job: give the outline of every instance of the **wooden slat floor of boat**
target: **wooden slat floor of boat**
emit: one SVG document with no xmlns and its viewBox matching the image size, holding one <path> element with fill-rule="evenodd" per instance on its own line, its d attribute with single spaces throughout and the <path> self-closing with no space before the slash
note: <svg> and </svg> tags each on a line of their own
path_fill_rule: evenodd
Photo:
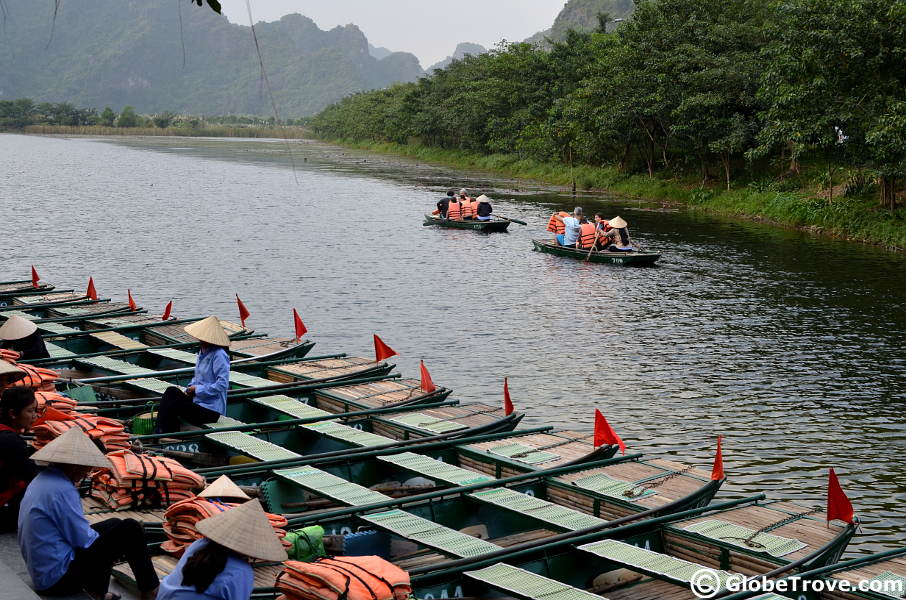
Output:
<svg viewBox="0 0 906 600">
<path fill-rule="evenodd" d="M 317 400 L 338 399 L 342 401 L 351 402 L 359 406 L 370 408 L 380 408 L 417 399 L 428 395 L 420 389 L 420 381 L 413 379 L 398 379 L 332 388 L 328 390 L 319 391 L 316 395 Z M 322 408 L 336 412 L 342 412 L 341 410 L 332 408 L 333 403 L 325 402 Z"/>
<path fill-rule="evenodd" d="M 85 329 L 103 329 L 126 325 L 140 325 L 161 323 L 160 317 L 156 315 L 152 315 L 145 313 L 132 313 L 127 313 L 92 319 L 85 321 Z"/>
<path fill-rule="evenodd" d="M 427 550 L 422 550 L 405 556 L 392 559 L 392 562 L 401 568 L 407 571 L 414 568 L 446 561 L 450 560 L 448 557 L 438 552 Z M 554 531 L 546 529 L 536 529 L 506 536 L 489 539 L 488 541 L 496 545 L 503 547 L 512 546 L 518 544 L 531 542 L 545 538 L 555 534 Z"/>
<path fill-rule="evenodd" d="M 379 364 L 367 358 L 355 357 L 340 358 L 290 363 L 268 369 L 268 377 L 275 380 L 282 380 L 287 376 L 302 379 L 318 379 L 336 377 L 353 374 L 371 368 Z"/>
<path fill-rule="evenodd" d="M 65 305 L 48 309 L 49 315 L 57 318 L 87 316 L 107 313 L 119 311 L 125 312 L 130 310 L 128 303 L 114 302 L 100 302 L 98 303 L 78 305 L 69 307 Z"/>
<path fill-rule="evenodd" d="M 681 529 L 698 522 L 717 519 L 745 527 L 755 531 L 776 523 L 795 514 L 806 513 L 810 508 L 789 502 L 768 503 L 760 505 L 753 505 L 727 510 L 715 515 L 710 515 L 674 522 L 667 529 Z M 784 560 L 793 561 L 808 555 L 829 542 L 841 532 L 842 527 L 833 522 L 829 528 L 826 523 L 824 510 L 769 531 L 769 534 L 798 540 L 807 545 L 802 549 L 783 556 Z M 777 510 L 781 505 L 784 510 Z"/>
<path fill-rule="evenodd" d="M 17 291 L 21 291 L 26 292 L 34 289 L 32 285 L 29 281 L 21 281 L 23 282 L 18 282 L 0 283 L 0 293 L 7 293 Z"/>
<path fill-rule="evenodd" d="M 160 523 L 164 521 L 164 515 L 166 508 L 147 509 L 137 510 L 113 510 L 95 498 L 88 497 L 82 499 L 82 505 L 86 518 L 90 524 L 94 524 L 110 518 L 117 518 L 124 519 L 131 518 L 143 523 Z"/>
<path fill-rule="evenodd" d="M 91 337 L 113 346 L 116 348 L 126 350 L 135 350 L 147 348 L 147 345 L 137 340 L 128 337 L 115 331 L 103 331 L 91 335 Z"/>
<path fill-rule="evenodd" d="M 180 343 L 195 342 L 197 340 L 184 331 L 184 327 L 189 323 L 177 323 L 173 324 L 162 324 L 158 326 L 148 328 L 144 334 L 150 338 L 158 338 L 166 343 Z M 236 324 L 228 321 L 221 320 L 220 324 L 226 331 L 228 335 L 232 336 L 247 330 Z M 148 343 L 152 343 L 149 338 Z"/>
<path fill-rule="evenodd" d="M 272 587 L 276 581 L 277 575 L 282 571 L 283 567 L 282 563 L 277 565 L 269 564 L 262 566 L 257 566 L 253 565 L 254 581 L 254 587 Z M 152 557 L 152 563 L 159 578 L 162 579 L 173 571 L 179 559 L 169 555 L 157 555 Z M 115 567 L 114 571 L 118 577 L 130 582 L 134 582 L 134 576 L 128 564 L 124 563 Z"/>
<path fill-rule="evenodd" d="M 886 571 L 889 571 L 899 576 L 906 577 L 906 557 L 898 557 L 896 558 L 860 567 L 861 568 L 840 572 L 833 575 L 834 579 L 840 579 L 849 581 L 855 583 L 865 580 L 871 579 Z"/>
<path fill-rule="evenodd" d="M 72 292 L 53 292 L 46 294 L 33 295 L 17 297 L 13 297 L 12 301 L 12 305 L 29 305 L 68 301 L 85 300 L 86 296 L 84 294 Z"/>
<path fill-rule="evenodd" d="M 261 356 L 279 352 L 296 345 L 294 338 L 279 338 L 251 338 L 232 341 L 230 347 L 230 351 L 234 353 L 238 353 L 249 356 Z"/>
<path fill-rule="evenodd" d="M 480 403 L 475 403 L 462 406 L 454 406 L 416 411 L 401 412 L 383 416 L 374 420 L 373 427 L 375 432 L 396 439 L 404 439 L 408 436 L 413 437 L 429 436 L 438 433 L 429 429 L 415 427 L 418 431 L 404 430 L 400 424 L 393 420 L 397 417 L 408 417 L 414 414 L 424 415 L 429 419 L 440 419 L 447 422 L 463 425 L 463 429 L 484 426 L 505 417 L 503 408 Z"/>
<path fill-rule="evenodd" d="M 593 434 L 586 432 L 580 432 L 565 430 L 552 433 L 542 433 L 519 437 L 515 442 L 531 448 L 542 448 L 551 446 L 544 451 L 559 455 L 558 459 L 542 463 L 544 469 L 551 468 L 567 462 L 585 457 L 594 450 L 592 440 Z M 514 443 L 510 440 L 496 440 L 467 445 L 466 448 L 480 452 L 491 458 L 499 458 L 506 461 L 505 457 L 499 457 L 491 452 L 495 447 L 504 446 Z"/>
<path fill-rule="evenodd" d="M 637 583 L 603 592 L 599 595 L 609 600 L 691 600 L 697 598 L 688 586 L 679 585 L 660 580 L 646 578 Z"/>
<path fill-rule="evenodd" d="M 650 480 L 648 484 L 642 483 L 640 489 L 650 489 L 656 492 L 642 497 L 625 499 L 636 504 L 650 508 L 655 508 L 686 496 L 694 492 L 710 481 L 710 473 L 699 469 L 690 469 L 687 473 L 668 478 Z M 657 459 L 644 461 L 633 461 L 569 474 L 556 478 L 556 481 L 567 483 L 598 474 L 602 474 L 631 483 L 666 473 L 682 471 L 687 467 L 679 463 Z M 581 488 L 577 488 L 577 493 L 581 493 Z"/>
</svg>

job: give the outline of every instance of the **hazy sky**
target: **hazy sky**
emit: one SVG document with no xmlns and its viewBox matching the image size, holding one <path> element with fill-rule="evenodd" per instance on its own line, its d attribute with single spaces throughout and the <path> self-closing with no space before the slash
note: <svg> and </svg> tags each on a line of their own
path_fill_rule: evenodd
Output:
<svg viewBox="0 0 906 600">
<path fill-rule="evenodd" d="M 286 14 L 298 12 L 314 20 L 321 29 L 331 29 L 336 26 L 354 23 L 363 31 L 371 44 L 393 50 L 413 52 L 425 68 L 451 54 L 458 42 L 475 42 L 489 48 L 502 39 L 520 41 L 541 30 L 549 28 L 566 0 L 250 0 L 254 21 L 274 21 Z M 231 22 L 248 25 L 246 0 L 221 0 L 224 12 Z"/>
</svg>

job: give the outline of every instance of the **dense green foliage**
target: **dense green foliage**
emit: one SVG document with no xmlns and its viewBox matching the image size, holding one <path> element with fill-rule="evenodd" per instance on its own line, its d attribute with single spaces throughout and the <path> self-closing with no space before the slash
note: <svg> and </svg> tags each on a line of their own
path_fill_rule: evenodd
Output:
<svg viewBox="0 0 906 600">
<path fill-rule="evenodd" d="M 546 46 L 547 40 L 562 41 L 567 37 L 569 31 L 590 32 L 596 30 L 599 24 L 599 15 L 607 15 L 610 20 L 621 20 L 629 17 L 634 9 L 634 0 L 569 0 L 558 15 L 552 27 L 548 30 L 540 32 L 525 41 L 531 43 L 540 43 Z"/>
<path fill-rule="evenodd" d="M 819 182 L 831 200 L 835 184 L 851 179 L 845 190 L 850 196 L 870 192 L 876 175 L 884 204 L 894 207 L 896 179 L 906 172 L 906 0 L 780 0 L 769 5 L 759 0 L 637 0 L 632 17 L 611 32 L 570 33 L 548 51 L 529 44 L 509 44 L 481 56 L 469 56 L 418 82 L 351 96 L 319 113 L 310 123 L 314 131 L 324 138 L 420 145 L 479 153 L 501 153 L 529 160 L 593 166 L 616 165 L 619 170 L 681 179 L 694 171 L 705 185 L 719 172 L 725 188 L 775 173 L 804 157 L 832 166 Z"/>
<path fill-rule="evenodd" d="M 195 8 L 186 2 L 99 0 L 87 2 L 46 2 L 31 0 L 3 0 L 0 46 L 0 101 L 28 97 L 83 106 L 134 106 L 138 112 L 159 113 L 167 110 L 200 114 L 273 114 L 263 79 L 250 27 L 231 24 L 212 10 Z M 356 91 L 383 87 L 394 82 L 414 81 L 423 72 L 415 56 L 407 53 L 393 53 L 380 60 L 369 55 L 367 39 L 354 24 L 321 31 L 313 21 L 296 14 L 271 23 L 256 23 L 256 30 L 267 75 L 281 118 L 297 118 L 315 113 L 330 103 Z"/>
</svg>

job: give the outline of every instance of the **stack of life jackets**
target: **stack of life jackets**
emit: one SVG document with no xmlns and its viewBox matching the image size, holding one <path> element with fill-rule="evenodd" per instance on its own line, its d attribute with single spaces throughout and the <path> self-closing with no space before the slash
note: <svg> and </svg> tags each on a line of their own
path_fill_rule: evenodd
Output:
<svg viewBox="0 0 906 600">
<path fill-rule="evenodd" d="M 25 373 L 25 377 L 11 384 L 12 387 L 24 387 L 33 389 L 37 391 L 55 391 L 55 386 L 53 382 L 61 378 L 59 373 L 51 370 L 20 363 L 16 362 L 21 355 L 16 351 L 5 349 L 0 349 L 0 359 L 16 367 Z"/>
<path fill-rule="evenodd" d="M 35 435 L 32 445 L 37 449 L 42 447 L 63 433 L 74 427 L 79 427 L 91 438 L 100 442 L 107 451 L 126 449 L 130 448 L 129 435 L 125 431 L 123 423 L 115 419 L 99 416 L 74 412 L 67 414 L 47 407 L 44 414 L 32 428 Z"/>
<path fill-rule="evenodd" d="M 170 506 L 164 516 L 163 528 L 168 538 L 161 546 L 162 550 L 180 557 L 186 548 L 202 536 L 194 529 L 197 522 L 239 505 L 236 503 L 220 501 L 216 499 L 193 496 Z M 284 516 L 266 513 L 275 533 L 287 549 L 291 548 L 292 544 L 284 539 L 288 523 Z"/>
<path fill-rule="evenodd" d="M 194 498 L 196 491 L 202 489 L 205 484 L 204 478 L 184 467 L 174 460 L 164 457 L 137 454 L 128 450 L 120 450 L 107 453 L 107 458 L 112 464 L 112 468 L 95 471 L 91 476 L 91 488 L 90 495 L 113 509 L 131 509 L 166 506 L 188 499 Z"/>
<path fill-rule="evenodd" d="M 565 217 L 571 216 L 568 212 L 561 211 L 555 215 L 552 215 L 550 219 L 547 227 L 547 231 L 551 232 L 558 235 L 565 233 L 565 227 L 564 223 L 556 218 L 556 216 Z"/>
<path fill-rule="evenodd" d="M 78 405 L 76 400 L 55 392 L 44 392 L 40 391 L 35 393 L 36 401 L 36 410 L 38 414 L 42 414 L 48 406 L 66 414 L 73 414 Z"/>
<path fill-rule="evenodd" d="M 321 558 L 312 562 L 286 561 L 284 570 L 277 576 L 276 587 L 282 594 L 277 600 L 394 600 L 394 598 L 406 598 L 411 592 L 411 585 L 408 573 L 396 566 L 377 556 L 343 556 L 330 558 Z"/>
</svg>

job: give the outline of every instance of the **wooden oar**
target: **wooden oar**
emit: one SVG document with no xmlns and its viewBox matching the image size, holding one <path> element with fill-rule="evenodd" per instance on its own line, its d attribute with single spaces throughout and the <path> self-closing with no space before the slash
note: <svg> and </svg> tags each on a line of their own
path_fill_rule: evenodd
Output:
<svg viewBox="0 0 906 600">
<path fill-rule="evenodd" d="M 518 224 L 522 225 L 527 226 L 527 223 L 523 221 L 513 218 L 495 214 L 498 218 L 505 219 Z"/>
</svg>

